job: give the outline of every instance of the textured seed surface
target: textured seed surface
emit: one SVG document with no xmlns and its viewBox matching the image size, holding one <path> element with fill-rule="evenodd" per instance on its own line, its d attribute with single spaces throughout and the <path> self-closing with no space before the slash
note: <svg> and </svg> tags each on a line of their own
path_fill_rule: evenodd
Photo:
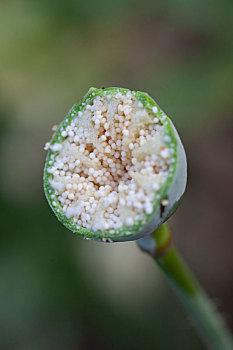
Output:
<svg viewBox="0 0 233 350">
<path fill-rule="evenodd" d="M 56 152 L 51 165 L 47 170 L 52 176 L 50 183 L 66 217 L 71 218 L 76 225 L 94 230 L 107 230 L 111 233 L 125 226 L 132 226 L 135 221 L 143 219 L 144 215 L 153 213 L 153 201 L 161 185 L 166 181 L 171 160 L 171 152 L 166 143 L 168 136 L 164 134 L 164 127 L 155 116 L 147 112 L 142 103 L 136 100 L 130 91 L 125 96 L 119 92 L 115 96 L 109 95 L 104 97 L 96 96 L 91 105 L 86 105 L 83 111 L 79 111 L 77 117 L 60 133 L 64 141 L 51 145 L 46 143 L 46 148 Z"/>
</svg>

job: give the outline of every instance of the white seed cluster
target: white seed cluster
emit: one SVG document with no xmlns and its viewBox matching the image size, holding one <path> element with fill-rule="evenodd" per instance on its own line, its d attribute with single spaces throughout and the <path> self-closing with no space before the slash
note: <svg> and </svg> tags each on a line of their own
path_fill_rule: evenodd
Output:
<svg viewBox="0 0 233 350">
<path fill-rule="evenodd" d="M 55 194 L 62 207 L 67 218 L 72 218 L 78 227 L 83 227 L 95 230 L 107 230 L 111 233 L 125 226 L 132 226 L 136 221 L 153 212 L 153 201 L 161 185 L 167 178 L 172 151 L 166 146 L 169 136 L 164 134 L 164 128 L 157 118 L 147 112 L 141 102 L 137 101 L 130 91 L 125 96 L 119 91 L 115 96 L 109 95 L 104 97 L 96 96 L 91 105 L 86 105 L 84 110 L 78 112 L 78 116 L 71 121 L 70 125 L 63 128 L 61 134 L 63 142 L 45 146 L 57 154 L 52 155 L 48 172 L 52 174 L 51 187 L 55 189 Z"/>
</svg>

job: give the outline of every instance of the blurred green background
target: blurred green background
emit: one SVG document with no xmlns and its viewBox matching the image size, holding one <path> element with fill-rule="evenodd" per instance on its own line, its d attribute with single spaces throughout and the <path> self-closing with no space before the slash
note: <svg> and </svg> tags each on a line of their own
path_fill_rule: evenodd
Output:
<svg viewBox="0 0 233 350">
<path fill-rule="evenodd" d="M 233 187 L 231 183 L 233 170 L 232 154 L 233 144 L 233 0 L 212 1 L 192 0 L 160 0 L 143 2 L 130 0 L 101 1 L 51 0 L 2 0 L 0 4 L 0 206 L 1 229 L 0 242 L 0 348 L 4 350 L 78 349 L 83 350 L 205 349 L 183 310 L 165 282 L 161 273 L 149 258 L 138 250 L 134 242 L 108 245 L 82 240 L 67 230 L 55 219 L 44 197 L 42 185 L 43 164 L 46 156 L 43 147 L 52 135 L 51 127 L 62 120 L 70 107 L 82 97 L 91 86 L 100 87 L 119 86 L 148 92 L 171 117 L 180 133 L 186 148 L 189 164 L 189 180 L 188 187 L 180 208 L 170 223 L 174 231 L 174 240 L 230 326 L 233 327 L 233 310 L 232 207 Z"/>
</svg>

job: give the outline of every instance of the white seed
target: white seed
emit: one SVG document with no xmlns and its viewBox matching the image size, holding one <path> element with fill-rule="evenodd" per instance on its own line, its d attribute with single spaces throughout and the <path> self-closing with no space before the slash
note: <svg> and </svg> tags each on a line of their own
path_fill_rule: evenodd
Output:
<svg viewBox="0 0 233 350">
<path fill-rule="evenodd" d="M 130 217 L 128 217 L 125 222 L 126 225 L 128 226 L 132 226 L 133 224 L 134 223 L 132 218 Z"/>
</svg>

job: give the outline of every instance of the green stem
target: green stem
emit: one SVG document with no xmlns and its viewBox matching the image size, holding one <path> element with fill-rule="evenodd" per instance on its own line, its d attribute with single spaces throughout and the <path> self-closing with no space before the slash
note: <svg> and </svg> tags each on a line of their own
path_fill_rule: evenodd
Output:
<svg viewBox="0 0 233 350">
<path fill-rule="evenodd" d="M 165 273 L 168 281 L 186 308 L 205 342 L 209 345 L 211 349 L 220 350 L 233 350 L 233 339 L 220 314 L 216 311 L 215 307 L 210 300 L 189 269 L 174 247 L 171 244 L 171 234 L 168 225 L 164 224 L 148 238 L 143 238 L 138 240 L 138 244 L 141 249 L 149 253 Z"/>
</svg>

